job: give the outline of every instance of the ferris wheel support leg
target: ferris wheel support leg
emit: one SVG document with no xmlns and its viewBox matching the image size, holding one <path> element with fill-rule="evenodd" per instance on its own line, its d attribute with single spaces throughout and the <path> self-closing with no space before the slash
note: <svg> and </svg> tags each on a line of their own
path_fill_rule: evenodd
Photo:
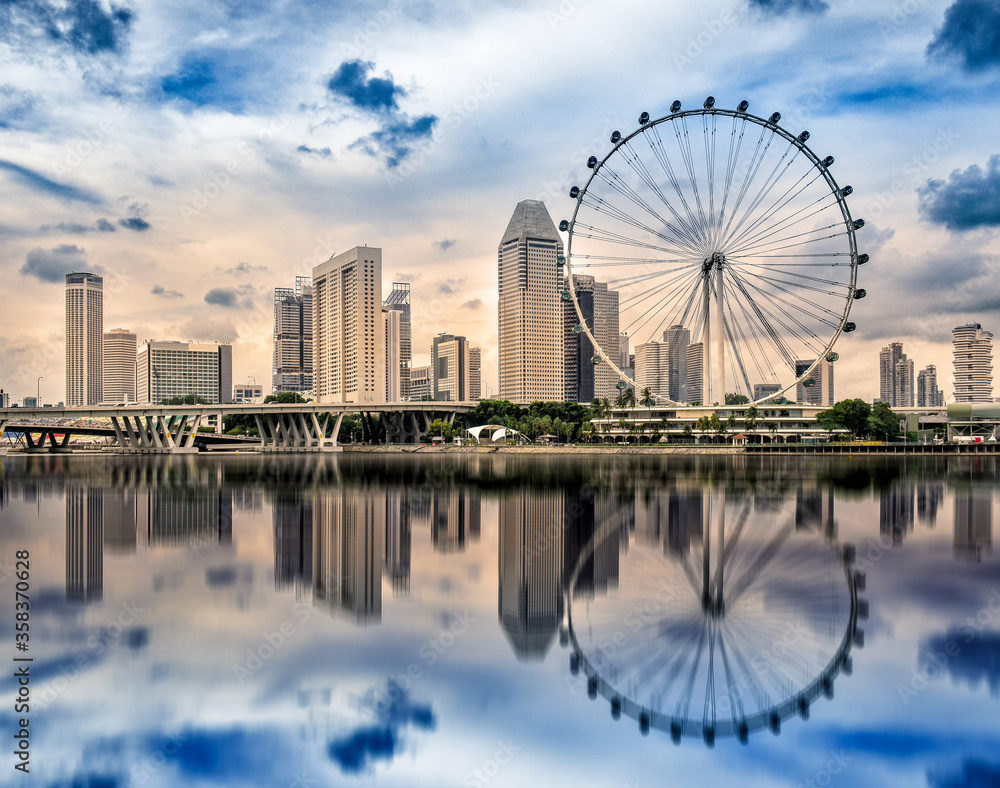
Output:
<svg viewBox="0 0 1000 788">
<path fill-rule="evenodd" d="M 724 378 L 725 374 L 724 359 L 724 330 L 723 321 L 724 317 L 723 308 L 724 302 L 723 275 L 722 268 L 718 267 L 716 271 L 717 282 L 716 293 L 716 302 L 718 315 L 717 322 L 717 347 L 716 352 L 717 378 L 719 387 L 718 400 L 721 405 L 725 405 L 725 389 Z"/>
<path fill-rule="evenodd" d="M 703 298 L 703 362 L 703 406 L 713 403 L 712 388 L 711 361 L 711 326 L 710 311 L 711 299 L 710 276 L 706 272 L 703 276 L 704 289 Z"/>
</svg>

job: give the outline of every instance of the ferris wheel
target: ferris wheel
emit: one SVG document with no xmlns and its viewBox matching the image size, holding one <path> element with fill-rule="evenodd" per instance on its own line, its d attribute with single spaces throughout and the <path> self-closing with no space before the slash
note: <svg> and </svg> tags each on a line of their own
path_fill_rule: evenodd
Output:
<svg viewBox="0 0 1000 788">
<path fill-rule="evenodd" d="M 753 731 L 767 729 L 778 735 L 784 720 L 794 716 L 808 718 L 811 704 L 820 697 L 832 698 L 835 678 L 852 673 L 851 647 L 863 647 L 863 633 L 857 622 L 868 617 L 868 602 L 857 596 L 865 587 L 865 575 L 855 569 L 855 547 L 839 544 L 824 523 L 808 516 L 794 498 L 762 509 L 749 499 L 727 500 L 725 493 L 700 493 L 671 500 L 664 535 L 652 540 L 638 537 L 620 557 L 616 586 L 597 596 L 581 582 L 581 570 L 596 558 L 609 534 L 617 542 L 620 523 L 610 523 L 607 534 L 599 530 L 579 559 L 566 590 L 568 640 L 571 644 L 570 671 L 586 677 L 588 695 L 608 700 L 615 720 L 625 715 L 637 721 L 644 736 L 652 728 L 668 732 L 676 744 L 686 737 L 702 739 L 710 748 L 718 738 L 733 737 L 745 744 Z"/>
<path fill-rule="evenodd" d="M 839 187 L 831 172 L 833 156 L 819 157 L 808 147 L 809 132 L 793 133 L 779 126 L 780 112 L 765 118 L 750 114 L 748 101 L 741 101 L 735 110 L 719 109 L 710 95 L 699 109 L 683 110 L 675 100 L 668 115 L 654 120 L 643 111 L 637 129 L 629 134 L 613 131 L 610 151 L 602 160 L 592 155 L 586 164 L 592 171 L 584 186 L 570 189 L 575 205 L 571 220 L 560 221 L 559 229 L 567 234 L 563 299 L 574 303 L 579 323 L 572 330 L 585 334 L 594 349 L 593 364 L 607 364 L 621 387 L 652 382 L 652 394 L 663 403 L 725 403 L 725 393 L 744 395 L 751 403 L 772 400 L 797 385 L 816 386 L 819 365 L 839 359 L 832 347 L 840 334 L 856 330 L 848 316 L 853 301 L 867 294 L 857 286 L 857 268 L 870 258 L 858 252 L 855 235 L 865 220 L 852 218 L 846 200 L 853 187 Z M 627 335 L 637 358 L 634 372 L 619 355 L 619 348 L 597 341 L 593 311 L 581 306 L 579 276 L 592 276 L 618 295 L 617 329 Z M 649 371 L 670 367 L 670 379 L 659 380 Z M 667 363 L 653 357 L 666 352 Z"/>
</svg>

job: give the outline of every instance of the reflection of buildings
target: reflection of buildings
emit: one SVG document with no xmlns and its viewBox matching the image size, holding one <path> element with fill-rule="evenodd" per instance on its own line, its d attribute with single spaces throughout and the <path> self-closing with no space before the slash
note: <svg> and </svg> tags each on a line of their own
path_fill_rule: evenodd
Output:
<svg viewBox="0 0 1000 788">
<path fill-rule="evenodd" d="M 409 594 L 411 558 L 411 537 L 410 512 L 404 488 L 394 487 L 386 490 L 386 526 L 384 556 L 384 572 L 388 575 L 394 595 L 405 596 Z"/>
<path fill-rule="evenodd" d="M 917 487 L 917 516 L 919 521 L 933 528 L 936 523 L 937 512 L 944 499 L 944 484 L 937 482 L 920 482 Z"/>
<path fill-rule="evenodd" d="M 454 487 L 439 491 L 433 498 L 431 506 L 431 520 L 433 544 L 435 551 L 449 553 L 465 551 L 468 542 L 478 542 L 480 537 L 481 523 L 481 503 L 480 494 L 477 489 L 464 487 Z"/>
<path fill-rule="evenodd" d="M 103 493 L 103 546 L 110 554 L 127 555 L 135 554 L 137 547 L 137 503 L 135 490 L 126 488 L 110 488 L 103 490 L 92 489 L 91 494 Z"/>
<path fill-rule="evenodd" d="M 311 500 L 275 500 L 273 507 L 274 546 L 275 560 L 274 573 L 276 590 L 293 588 L 299 589 L 312 586 L 313 556 L 313 504 Z"/>
<path fill-rule="evenodd" d="M 101 600 L 103 593 L 103 490 L 69 487 L 66 492 L 66 601 L 87 603 Z"/>
<path fill-rule="evenodd" d="M 702 537 L 704 505 L 702 490 L 671 490 L 647 500 L 643 499 L 638 500 L 636 506 L 636 535 L 650 544 L 661 544 L 665 554 L 683 556 L 689 552 L 692 541 L 700 542 Z"/>
<path fill-rule="evenodd" d="M 150 548 L 163 547 L 230 545 L 232 541 L 232 489 L 213 486 L 180 489 L 152 488 L 137 495 L 137 523 L 145 530 L 147 543 Z"/>
<path fill-rule="evenodd" d="M 800 487 L 796 493 L 795 525 L 797 530 L 804 528 L 815 528 L 825 535 L 835 536 L 833 489 L 829 488 L 825 490 L 815 489 L 804 489 Z"/>
<path fill-rule="evenodd" d="M 984 556 L 989 556 L 992 552 L 992 492 L 991 488 L 972 485 L 964 489 L 957 489 L 954 493 L 955 504 L 954 523 L 954 553 L 956 559 L 979 563 Z"/>
<path fill-rule="evenodd" d="M 561 618 L 562 598 L 563 540 L 565 508 L 564 496 L 554 492 L 521 490 L 501 498 L 499 506 L 499 591 L 498 610 L 501 627 L 511 644 L 519 661 L 542 660 L 550 647 Z"/>
<path fill-rule="evenodd" d="M 568 586 L 582 557 L 582 563 L 571 591 L 574 596 L 592 597 L 604 594 L 618 586 L 619 559 L 622 543 L 622 524 L 631 521 L 633 504 L 630 500 L 624 510 L 619 501 L 606 498 L 586 498 L 575 492 L 567 495 L 566 500 L 564 538 L 563 583 Z M 597 542 L 590 548 L 596 534 L 600 534 Z M 627 530 L 625 538 L 627 545 Z"/>
<path fill-rule="evenodd" d="M 914 489 L 911 485 L 900 484 L 880 491 L 880 532 L 882 544 L 896 547 L 902 545 L 905 536 L 908 531 L 912 530 L 914 522 Z"/>
<path fill-rule="evenodd" d="M 317 490 L 313 510 L 313 602 L 328 607 L 331 613 L 353 619 L 357 624 L 378 623 L 381 619 L 381 590 L 383 551 L 386 523 L 386 491 L 380 488 L 365 488 L 357 489 L 332 488 Z"/>
</svg>

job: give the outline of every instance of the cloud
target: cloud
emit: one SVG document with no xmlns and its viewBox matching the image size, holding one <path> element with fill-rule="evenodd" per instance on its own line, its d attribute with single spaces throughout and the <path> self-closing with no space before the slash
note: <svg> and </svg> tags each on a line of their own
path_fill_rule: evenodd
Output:
<svg viewBox="0 0 1000 788">
<path fill-rule="evenodd" d="M 462 307 L 468 309 L 477 310 L 483 307 L 483 303 L 482 299 L 476 298 L 477 299 L 472 299 L 462 304 Z"/>
<path fill-rule="evenodd" d="M 929 56 L 942 61 L 959 60 L 963 69 L 970 72 L 985 70 L 1000 65 L 1000 7 L 992 0 L 957 0 L 946 10 L 943 26 L 937 30 L 926 51 Z"/>
<path fill-rule="evenodd" d="M 241 262 L 236 265 L 221 272 L 231 275 L 244 274 L 251 274 L 257 272 L 265 272 L 270 269 L 266 266 L 256 266 L 246 262 Z"/>
<path fill-rule="evenodd" d="M 176 298 L 183 297 L 183 294 L 176 290 L 168 290 L 160 285 L 154 285 L 150 292 L 155 295 L 165 298 Z"/>
<path fill-rule="evenodd" d="M 93 225 L 87 225 L 71 222 L 64 222 L 54 225 L 44 225 L 39 228 L 39 232 L 59 232 L 78 235 L 94 232 L 116 232 L 116 228 L 107 219 L 101 218 Z"/>
<path fill-rule="evenodd" d="M 459 280 L 453 279 L 448 279 L 438 285 L 437 289 L 438 293 L 445 294 L 458 294 L 465 283 L 464 279 Z"/>
<path fill-rule="evenodd" d="M 251 79 L 259 78 L 263 72 L 270 70 L 270 64 L 260 51 L 208 48 L 200 51 L 187 53 L 174 72 L 165 76 L 160 80 L 159 89 L 163 99 L 179 102 L 190 107 L 214 107 L 235 114 L 241 114 L 248 109 L 251 97 L 260 95 L 260 91 L 248 83 Z"/>
<path fill-rule="evenodd" d="M 38 101 L 37 97 L 29 91 L 23 91 L 8 82 L 0 86 L 0 128 L 22 129 L 32 127 L 28 121 L 34 114 Z"/>
<path fill-rule="evenodd" d="M 932 772 L 927 775 L 928 785 L 932 788 L 995 788 L 1000 785 L 1000 764 L 992 764 L 978 759 L 965 759 L 962 764 L 959 772 L 948 774 Z"/>
<path fill-rule="evenodd" d="M 20 269 L 20 273 L 28 276 L 32 276 L 44 282 L 63 282 L 67 273 L 78 271 L 90 271 L 94 273 L 102 273 L 103 269 L 98 266 L 88 266 L 83 248 L 70 244 L 61 244 L 47 251 L 38 246 L 29 252 L 25 262 Z"/>
<path fill-rule="evenodd" d="M 392 281 L 408 283 L 412 283 L 417 281 L 422 278 L 420 274 L 400 273 L 396 273 Z"/>
<path fill-rule="evenodd" d="M 101 197 L 90 191 L 82 188 L 56 182 L 33 170 L 0 158 L 0 171 L 10 172 L 16 180 L 34 190 L 51 195 L 64 200 L 82 202 L 90 204 L 101 204 Z"/>
<path fill-rule="evenodd" d="M 116 232 L 116 229 L 113 224 L 105 218 L 99 218 L 96 223 L 96 230 L 103 232 Z"/>
<path fill-rule="evenodd" d="M 318 148 L 320 149 L 312 148 L 304 144 L 298 146 L 297 151 L 305 154 L 319 156 L 325 158 L 329 158 L 333 155 L 329 147 Z"/>
<path fill-rule="evenodd" d="M 232 321 L 225 318 L 217 319 L 201 315 L 193 317 L 178 327 L 175 335 L 187 339 L 220 342 L 233 342 L 239 337 L 239 333 Z"/>
<path fill-rule="evenodd" d="M 454 246 L 458 241 L 454 239 L 444 239 L 439 241 L 435 241 L 433 245 L 438 247 L 443 251 L 447 251 Z"/>
<path fill-rule="evenodd" d="M 21 3 L 0 3 L 0 39 L 27 50 L 36 50 L 40 42 L 56 42 L 70 48 L 77 54 L 96 55 L 105 53 L 123 54 L 135 14 L 127 8 L 110 3 L 107 10 L 96 0 L 76 0 L 66 3 L 49 0 L 29 0 Z"/>
<path fill-rule="evenodd" d="M 124 228 L 139 232 L 143 232 L 151 228 L 151 226 L 147 221 L 140 217 L 129 217 L 129 218 L 118 219 L 118 224 Z"/>
<path fill-rule="evenodd" d="M 423 730 L 433 730 L 436 725 L 436 719 L 430 706 L 412 703 L 407 692 L 395 682 L 389 681 L 384 692 L 369 692 L 361 704 L 366 710 L 376 715 L 377 724 L 361 726 L 350 733 L 330 742 L 328 749 L 329 756 L 345 773 L 356 774 L 366 772 L 374 760 L 390 760 L 404 748 L 402 733 L 408 725 Z"/>
<path fill-rule="evenodd" d="M 954 656 L 947 656 L 946 670 L 953 679 L 967 684 L 974 689 L 984 682 L 989 688 L 990 694 L 994 697 L 1000 696 L 1000 632 L 974 632 L 970 626 L 960 629 L 952 629 L 941 635 L 934 636 L 922 642 L 920 646 L 919 665 L 929 665 L 931 655 L 942 653 L 947 654 L 946 647 L 950 642 L 952 652 L 957 645 L 958 651 Z"/>
<path fill-rule="evenodd" d="M 239 294 L 236 288 L 220 288 L 222 287 L 209 290 L 204 297 L 204 301 L 207 303 L 228 308 L 235 308 L 239 303 Z"/>
<path fill-rule="evenodd" d="M 357 109 L 370 112 L 398 112 L 398 99 L 407 95 L 405 89 L 395 83 L 391 75 L 387 71 L 384 77 L 368 77 L 368 73 L 374 68 L 374 63 L 360 60 L 352 60 L 343 62 L 328 79 L 326 87 L 333 96 L 345 100 Z"/>
<path fill-rule="evenodd" d="M 438 121 L 438 117 L 434 115 L 424 115 L 412 121 L 407 115 L 402 115 L 385 123 L 382 128 L 354 142 L 350 147 L 360 149 L 372 157 L 384 159 L 386 165 L 391 169 L 396 167 L 409 156 L 420 141 L 431 138 L 434 128 Z"/>
<path fill-rule="evenodd" d="M 783 16 L 791 13 L 814 14 L 823 14 L 829 9 L 829 4 L 823 0 L 748 0 L 749 7 L 759 11 L 768 16 Z"/>
<path fill-rule="evenodd" d="M 919 208 L 921 215 L 929 221 L 943 225 L 953 231 L 963 231 L 985 227 L 1000 227 L 1000 153 L 989 157 L 986 171 L 974 164 L 963 171 L 954 170 L 945 181 L 934 179 L 928 180 L 925 186 L 918 188 L 920 201 Z"/>
</svg>

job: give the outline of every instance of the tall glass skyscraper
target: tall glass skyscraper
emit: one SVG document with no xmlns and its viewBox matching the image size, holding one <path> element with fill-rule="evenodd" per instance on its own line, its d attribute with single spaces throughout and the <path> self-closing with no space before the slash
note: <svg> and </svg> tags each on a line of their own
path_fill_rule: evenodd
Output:
<svg viewBox="0 0 1000 788">
<path fill-rule="evenodd" d="M 97 405 L 103 400 L 102 378 L 103 374 L 103 277 L 87 272 L 66 274 L 65 316 L 66 320 L 66 406 Z"/>
<path fill-rule="evenodd" d="M 304 392 L 313 390 L 313 315 L 312 280 L 308 277 L 296 277 L 295 288 L 276 288 L 274 292 L 274 321 L 272 383 L 274 393 L 289 391 Z"/>
</svg>

